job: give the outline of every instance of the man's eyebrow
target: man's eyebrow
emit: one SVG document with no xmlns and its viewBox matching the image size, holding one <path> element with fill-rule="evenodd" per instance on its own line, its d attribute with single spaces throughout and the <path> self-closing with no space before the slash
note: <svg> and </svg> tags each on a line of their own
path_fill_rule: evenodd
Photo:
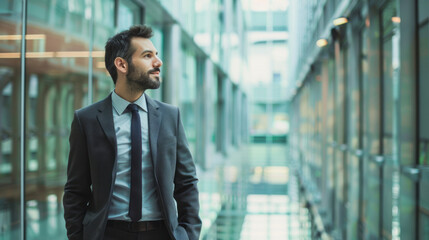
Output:
<svg viewBox="0 0 429 240">
<path fill-rule="evenodd" d="M 154 53 L 154 51 L 150 50 L 145 50 L 140 54 L 143 55 L 147 53 Z M 158 55 L 158 52 L 155 52 L 155 55 Z"/>
</svg>

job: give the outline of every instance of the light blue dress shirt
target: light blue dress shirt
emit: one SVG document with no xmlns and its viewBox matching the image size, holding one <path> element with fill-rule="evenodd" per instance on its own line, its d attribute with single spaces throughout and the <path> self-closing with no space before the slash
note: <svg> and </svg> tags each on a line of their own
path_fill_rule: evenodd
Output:
<svg viewBox="0 0 429 240">
<path fill-rule="evenodd" d="M 131 221 L 128 215 L 130 190 L 131 156 L 131 136 L 130 132 L 131 124 L 131 112 L 126 109 L 130 103 L 119 96 L 113 91 L 111 97 L 112 97 L 113 117 L 117 143 L 117 154 L 116 158 L 117 166 L 116 179 L 113 188 L 113 194 L 108 216 L 108 220 L 120 220 Z M 157 193 L 155 180 L 153 172 L 153 164 L 150 156 L 148 124 L 148 114 L 146 100 L 143 94 L 135 103 L 139 106 L 139 113 L 141 121 L 142 145 L 142 219 L 139 221 L 145 221 L 162 220 L 162 215 L 159 203 L 159 198 Z"/>
</svg>

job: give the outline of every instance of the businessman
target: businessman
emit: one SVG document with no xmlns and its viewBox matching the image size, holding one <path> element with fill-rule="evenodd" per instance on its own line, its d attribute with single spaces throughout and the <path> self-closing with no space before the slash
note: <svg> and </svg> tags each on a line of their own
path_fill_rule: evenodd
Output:
<svg viewBox="0 0 429 240">
<path fill-rule="evenodd" d="M 103 100 L 75 112 L 70 135 L 70 149 L 67 173 L 67 180 L 64 190 L 63 205 L 68 238 L 89 240 L 114 239 L 125 240 L 129 239 L 162 240 L 167 239 L 188 240 L 198 240 L 201 227 L 201 221 L 198 215 L 199 207 L 196 172 L 194 163 L 189 150 L 178 108 L 152 99 L 144 93 L 148 89 L 157 89 L 160 85 L 160 69 L 163 63 L 159 57 L 156 49 L 150 39 L 153 34 L 151 28 L 146 26 L 134 26 L 129 29 L 119 33 L 108 40 L 105 47 L 105 65 L 112 78 L 115 85 L 114 91 Z"/>
</svg>

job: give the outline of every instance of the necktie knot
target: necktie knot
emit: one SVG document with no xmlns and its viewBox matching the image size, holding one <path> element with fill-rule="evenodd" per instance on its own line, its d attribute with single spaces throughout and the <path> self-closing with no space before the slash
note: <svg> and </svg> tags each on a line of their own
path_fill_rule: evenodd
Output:
<svg viewBox="0 0 429 240">
<path fill-rule="evenodd" d="M 138 111 L 138 106 L 139 105 L 135 104 L 132 103 L 128 105 L 127 108 L 128 110 L 133 112 Z"/>
</svg>

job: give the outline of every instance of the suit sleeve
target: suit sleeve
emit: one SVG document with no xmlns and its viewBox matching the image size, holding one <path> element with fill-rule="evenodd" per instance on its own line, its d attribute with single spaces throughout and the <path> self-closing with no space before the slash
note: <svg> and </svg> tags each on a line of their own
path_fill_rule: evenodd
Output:
<svg viewBox="0 0 429 240">
<path fill-rule="evenodd" d="M 182 123 L 180 117 L 180 113 L 178 112 L 177 150 L 176 169 L 174 183 L 175 183 L 174 198 L 176 199 L 178 210 L 178 220 L 179 226 L 183 227 L 186 231 L 190 240 L 198 240 L 199 238 L 201 227 L 201 220 L 199 217 L 199 199 L 197 186 L 198 180 L 196 176 L 196 168 L 190 152 Z"/>
<path fill-rule="evenodd" d="M 70 139 L 69 137 L 70 148 L 67 172 L 67 181 L 65 185 L 63 199 L 64 215 L 67 231 L 67 235 L 69 239 L 83 239 L 83 226 L 82 224 L 90 198 L 90 184 L 91 184 L 87 145 L 85 134 L 83 130 L 77 113 L 75 113 L 71 128 Z"/>
</svg>

